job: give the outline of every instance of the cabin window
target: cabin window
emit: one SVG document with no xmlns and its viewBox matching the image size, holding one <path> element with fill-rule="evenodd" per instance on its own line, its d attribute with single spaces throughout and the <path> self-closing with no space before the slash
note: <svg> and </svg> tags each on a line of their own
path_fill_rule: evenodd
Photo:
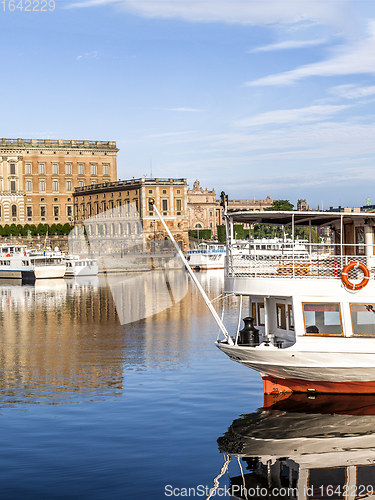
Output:
<svg viewBox="0 0 375 500">
<path fill-rule="evenodd" d="M 350 304 L 350 308 L 352 321 L 353 333 L 356 336 L 361 336 L 365 337 L 370 336 L 375 336 L 375 304 Z"/>
<path fill-rule="evenodd" d="M 357 227 L 356 230 L 356 245 L 357 243 L 356 250 L 356 255 L 365 255 L 364 236 L 364 228 L 362 227 Z"/>
<path fill-rule="evenodd" d="M 294 322 L 293 309 L 292 305 L 289 304 L 288 307 L 288 320 L 289 330 L 294 330 Z"/>
<path fill-rule="evenodd" d="M 276 304 L 277 322 L 277 328 L 286 330 L 286 309 L 285 304 Z"/>
<path fill-rule="evenodd" d="M 252 316 L 254 320 L 254 325 L 257 325 L 257 322 L 256 317 L 257 319 L 256 312 L 256 303 L 253 302 L 252 305 Z"/>
<path fill-rule="evenodd" d="M 348 497 L 344 494 L 347 484 L 346 468 L 342 467 L 328 467 L 326 468 L 311 468 L 309 471 L 308 487 L 315 490 L 315 487 L 320 492 L 316 494 L 311 498 L 318 498 L 321 500 L 339 500 Z M 319 488 L 314 486 L 319 484 Z"/>
<path fill-rule="evenodd" d="M 341 316 L 339 304 L 331 303 L 305 303 L 303 306 L 305 325 L 305 334 L 334 335 L 342 335 Z"/>
<path fill-rule="evenodd" d="M 258 308 L 258 322 L 259 326 L 264 326 L 265 324 L 265 318 L 264 303 L 259 303 L 257 304 Z"/>
</svg>

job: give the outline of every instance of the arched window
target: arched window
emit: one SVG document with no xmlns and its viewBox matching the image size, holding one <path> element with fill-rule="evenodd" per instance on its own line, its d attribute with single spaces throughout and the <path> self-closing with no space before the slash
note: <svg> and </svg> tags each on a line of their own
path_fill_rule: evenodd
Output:
<svg viewBox="0 0 375 500">
<path fill-rule="evenodd" d="M 13 204 L 11 207 L 12 218 L 13 217 L 17 217 L 17 206 Z"/>
<path fill-rule="evenodd" d="M 202 228 L 202 225 L 199 223 L 198 223 L 194 226 L 197 228 Z"/>
</svg>

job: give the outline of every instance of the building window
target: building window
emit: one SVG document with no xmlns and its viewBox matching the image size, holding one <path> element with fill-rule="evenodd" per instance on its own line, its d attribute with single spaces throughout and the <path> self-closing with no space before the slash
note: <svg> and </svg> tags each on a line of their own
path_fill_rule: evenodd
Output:
<svg viewBox="0 0 375 500">
<path fill-rule="evenodd" d="M 72 189 L 72 183 L 69 179 L 67 182 L 66 180 L 66 189 L 67 191 L 71 191 Z"/>
<path fill-rule="evenodd" d="M 181 192 L 182 191 L 178 190 L 177 189 L 176 194 L 181 194 Z"/>
<path fill-rule="evenodd" d="M 58 164 L 53 164 L 52 167 L 52 173 L 56 175 L 57 173 L 58 175 Z"/>
<path fill-rule="evenodd" d="M 67 216 L 70 217 L 72 216 L 72 206 L 67 206 Z"/>
<path fill-rule="evenodd" d="M 17 217 L 17 206 L 13 204 L 11 207 L 11 213 L 13 218 Z"/>
<path fill-rule="evenodd" d="M 59 187 L 59 184 L 57 180 L 54 180 L 53 183 L 53 191 L 58 191 Z"/>
<path fill-rule="evenodd" d="M 91 185 L 96 185 L 96 181 L 91 181 Z"/>
<path fill-rule="evenodd" d="M 40 180 L 39 183 L 39 190 L 41 191 L 45 191 L 45 182 L 44 180 Z"/>
<path fill-rule="evenodd" d="M 176 209 L 177 211 L 181 211 L 182 207 L 182 201 L 181 199 L 177 199 L 176 202 Z"/>
<path fill-rule="evenodd" d="M 78 174 L 80 175 L 84 175 L 84 164 L 78 164 Z"/>
<path fill-rule="evenodd" d="M 41 217 L 45 217 L 46 215 L 46 208 L 45 206 L 41 206 L 40 209 L 40 215 Z"/>
<path fill-rule="evenodd" d="M 15 165 L 16 164 L 12 163 L 10 165 L 10 175 L 15 175 Z"/>
<path fill-rule="evenodd" d="M 79 187 L 84 187 L 84 181 L 80 180 L 79 183 Z"/>
<path fill-rule="evenodd" d="M 147 192 L 149 192 L 149 194 L 153 194 L 153 190 L 151 189 Z"/>
<path fill-rule="evenodd" d="M 26 164 L 25 167 L 25 174 L 26 174 L 30 175 L 31 173 L 31 164 Z"/>
<path fill-rule="evenodd" d="M 305 326 L 305 330 L 306 334 L 335 335 L 342 335 L 340 307 L 338 303 L 304 303 L 303 307 Z"/>
<path fill-rule="evenodd" d="M 39 174 L 45 174 L 45 165 L 43 164 L 39 164 Z"/>
<path fill-rule="evenodd" d="M 67 163 L 65 167 L 65 171 L 66 175 L 71 175 L 71 164 L 69 163 Z"/>
<path fill-rule="evenodd" d="M 10 184 L 11 192 L 15 192 L 16 190 L 16 182 L 14 181 L 10 181 Z"/>
<path fill-rule="evenodd" d="M 151 212 L 154 210 L 153 202 L 154 202 L 153 198 L 149 198 L 148 201 L 148 211 Z"/>
<path fill-rule="evenodd" d="M 32 217 L 32 208 L 31 206 L 27 206 L 26 208 L 27 212 L 27 217 Z"/>
<path fill-rule="evenodd" d="M 55 206 L 53 207 L 54 211 L 54 217 L 58 217 L 59 215 L 59 207 L 57 206 Z"/>
<path fill-rule="evenodd" d="M 164 194 L 167 194 L 167 191 L 166 190 L 162 190 L 163 195 Z"/>
<path fill-rule="evenodd" d="M 286 330 L 286 309 L 285 304 L 276 304 L 277 324 L 277 328 L 280 329 Z"/>
<path fill-rule="evenodd" d="M 103 164 L 103 175 L 109 175 L 109 165 L 107 164 Z"/>
<path fill-rule="evenodd" d="M 168 201 L 167 199 L 163 199 L 162 202 L 162 211 L 167 211 L 168 209 Z"/>
<path fill-rule="evenodd" d="M 96 175 L 97 173 L 97 169 L 96 164 L 91 164 L 91 175 Z"/>
</svg>

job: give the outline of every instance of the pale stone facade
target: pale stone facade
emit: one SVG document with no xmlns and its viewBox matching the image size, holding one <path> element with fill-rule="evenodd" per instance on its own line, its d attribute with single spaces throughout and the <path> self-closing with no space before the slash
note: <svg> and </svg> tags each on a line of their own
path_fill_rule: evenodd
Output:
<svg viewBox="0 0 375 500">
<path fill-rule="evenodd" d="M 106 181 L 110 182 L 117 178 L 117 153 L 116 142 L 64 140 L 8 139 L 2 138 L 0 142 L 0 225 L 12 224 L 67 223 L 73 223 L 73 192 L 75 187 Z"/>
<path fill-rule="evenodd" d="M 187 190 L 187 197 L 189 221 L 189 229 L 212 229 L 212 234 L 216 234 L 216 194 L 214 189 L 210 190 L 201 188 L 198 179 L 193 183 L 193 188 Z"/>
<path fill-rule="evenodd" d="M 212 229 L 212 236 L 215 236 L 217 232 L 217 226 L 224 224 L 222 213 L 223 209 L 220 205 L 220 200 L 216 199 L 215 189 L 210 190 L 201 188 L 198 179 L 193 183 L 193 188 L 187 190 L 187 199 L 189 219 L 189 230 L 204 229 Z M 228 209 L 242 209 L 256 211 L 261 211 L 265 210 L 271 206 L 273 201 L 268 195 L 267 198 L 262 200 L 228 200 Z"/>
</svg>

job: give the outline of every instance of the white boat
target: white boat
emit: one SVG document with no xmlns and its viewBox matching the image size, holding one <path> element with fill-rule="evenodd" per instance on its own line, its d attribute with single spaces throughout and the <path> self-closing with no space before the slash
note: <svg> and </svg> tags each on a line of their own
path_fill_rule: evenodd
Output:
<svg viewBox="0 0 375 500">
<path fill-rule="evenodd" d="M 68 255 L 64 258 L 66 266 L 65 276 L 71 276 L 75 277 L 80 276 L 96 276 L 98 273 L 98 265 L 96 259 L 90 258 L 81 257 L 78 255 Z"/>
<path fill-rule="evenodd" d="M 220 473 L 228 471 L 230 479 L 229 490 L 232 498 L 284 498 L 304 500 L 320 498 L 373 499 L 375 491 L 375 404 L 374 396 L 365 395 L 319 395 L 314 399 L 308 399 L 305 395 L 299 394 L 247 415 L 243 415 L 232 423 L 228 430 L 218 441 L 220 451 L 224 454 L 225 466 Z M 238 475 L 238 463 L 241 468 L 241 475 L 231 476 L 229 462 L 236 461 L 234 469 Z M 223 490 L 217 482 L 211 493 L 218 493 Z M 252 492 L 262 492 L 257 495 Z"/>
<path fill-rule="evenodd" d="M 216 242 L 202 242 L 195 249 L 187 250 L 187 259 L 191 268 L 197 270 L 224 269 L 225 264 L 226 246 L 223 244 Z"/>
<path fill-rule="evenodd" d="M 227 251 L 224 287 L 225 294 L 234 294 L 240 297 L 238 329 L 229 333 L 223 324 L 224 339 L 216 342 L 217 347 L 234 360 L 247 367 L 257 370 L 262 376 L 265 394 L 289 392 L 358 393 L 375 393 L 375 256 L 374 239 L 375 213 L 281 212 L 226 211 Z M 233 251 L 233 225 L 242 223 L 291 225 L 293 236 L 295 226 L 329 227 L 334 231 L 335 243 L 330 245 L 305 243 L 308 248 L 308 255 L 300 256 L 292 247 L 292 252 L 287 258 L 273 257 L 266 260 L 259 255 L 249 260 Z M 240 320 L 245 317 L 245 327 L 240 332 Z"/>
<path fill-rule="evenodd" d="M 10 245 L 4 244 L 0 246 L 0 278 L 5 279 L 18 279 L 24 282 L 32 282 L 36 279 L 45 278 L 60 278 L 64 276 L 65 270 L 65 265 L 62 260 L 62 256 L 49 256 L 29 251 L 26 245 Z"/>
</svg>

